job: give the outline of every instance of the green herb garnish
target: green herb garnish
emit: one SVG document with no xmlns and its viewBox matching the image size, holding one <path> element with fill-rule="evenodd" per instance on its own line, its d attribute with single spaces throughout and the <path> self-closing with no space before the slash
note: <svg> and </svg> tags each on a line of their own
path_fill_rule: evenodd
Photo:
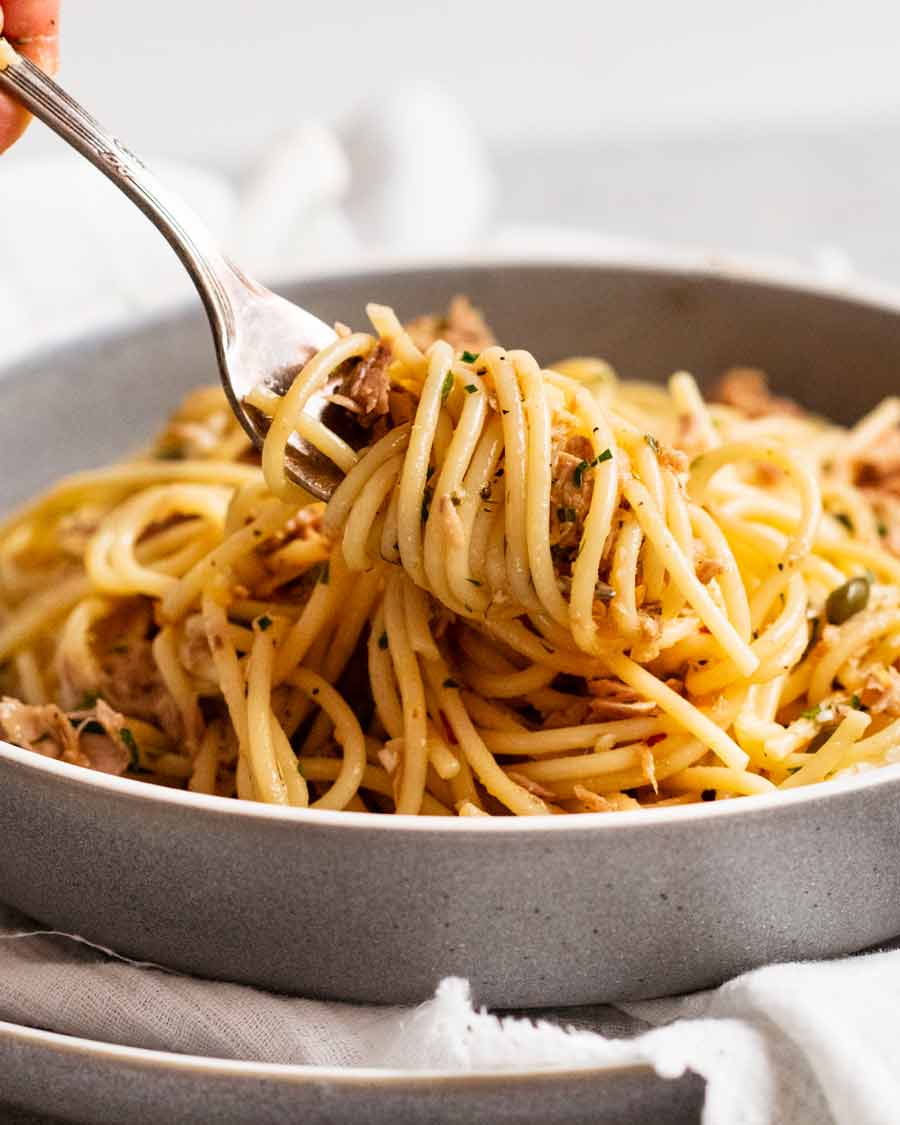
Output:
<svg viewBox="0 0 900 1125">
<path fill-rule="evenodd" d="M 452 370 L 449 369 L 443 381 L 441 391 L 441 401 L 442 403 L 446 401 L 450 394 L 454 383 L 454 376 Z"/>
<path fill-rule="evenodd" d="M 166 445 L 156 451 L 156 459 L 163 461 L 179 461 L 185 459 L 185 453 L 183 447 L 176 445 Z"/>
<path fill-rule="evenodd" d="M 475 393 L 478 389 L 476 385 L 472 384 L 468 384 L 464 386 L 466 393 L 470 394 Z"/>
<path fill-rule="evenodd" d="M 130 757 L 129 767 L 134 771 L 141 768 L 138 745 L 130 729 L 124 726 L 120 731 L 120 736 L 123 743 L 129 751 Z"/>
<path fill-rule="evenodd" d="M 573 475 L 575 486 L 580 488 L 582 484 L 584 473 L 590 469 L 591 465 L 588 461 L 582 460 L 576 467 Z"/>
<path fill-rule="evenodd" d="M 272 625 L 272 619 L 267 615 L 263 615 L 258 618 L 257 623 L 260 630 L 264 632 Z"/>
<path fill-rule="evenodd" d="M 660 449 L 658 441 L 652 434 L 646 433 L 644 437 L 645 442 L 658 458 L 660 454 Z"/>
<path fill-rule="evenodd" d="M 462 361 L 466 363 L 471 364 L 476 362 L 480 353 L 476 354 L 466 350 L 462 352 L 461 357 Z"/>
</svg>

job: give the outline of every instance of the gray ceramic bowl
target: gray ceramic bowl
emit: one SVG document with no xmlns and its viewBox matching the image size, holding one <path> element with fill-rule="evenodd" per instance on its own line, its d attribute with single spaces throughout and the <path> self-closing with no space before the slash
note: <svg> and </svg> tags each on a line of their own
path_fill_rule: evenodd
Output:
<svg viewBox="0 0 900 1125">
<path fill-rule="evenodd" d="M 648 812 L 529 820 L 432 820 L 286 810 L 177 792 L 88 772 L 0 744 L 0 897 L 48 925 L 79 933 L 131 956 L 202 974 L 315 996 L 378 1002 L 421 1001 L 445 974 L 468 976 L 479 1002 L 510 1007 L 609 1001 L 699 989 L 765 962 L 832 955 L 859 949 L 900 933 L 900 768 L 778 796 Z M 466 292 L 488 310 L 501 338 L 550 359 L 575 352 L 603 354 L 627 375 L 659 379 L 680 366 L 707 378 L 733 362 L 757 364 L 810 406 L 846 420 L 896 388 L 900 314 L 887 298 L 841 296 L 808 286 L 686 266 L 506 264 L 360 274 L 298 284 L 286 292 L 322 316 L 360 324 L 366 299 L 393 303 L 405 316 L 440 307 L 452 293 Z M 207 332 L 198 315 L 186 315 L 89 341 L 21 364 L 0 386 L 0 503 L 6 508 L 65 471 L 108 460 L 146 436 L 189 386 L 216 378 Z"/>
</svg>

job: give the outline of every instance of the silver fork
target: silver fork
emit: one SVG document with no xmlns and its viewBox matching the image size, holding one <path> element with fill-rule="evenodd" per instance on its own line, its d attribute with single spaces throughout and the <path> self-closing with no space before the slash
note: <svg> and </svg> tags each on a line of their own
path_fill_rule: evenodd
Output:
<svg viewBox="0 0 900 1125">
<path fill-rule="evenodd" d="M 304 363 L 314 353 L 335 339 L 334 331 L 314 315 L 280 297 L 246 275 L 220 251 L 212 235 L 181 199 L 165 188 L 135 155 L 122 145 L 56 83 L 21 55 L 1 50 L 6 42 L 0 39 L 0 68 L 5 58 L 9 64 L 0 71 L 0 89 L 17 100 L 105 174 L 143 212 L 166 238 L 192 278 L 204 306 L 212 331 L 222 383 L 237 416 L 257 447 L 264 438 L 264 419 L 243 405 L 243 398 L 260 383 L 280 392 Z M 341 480 L 342 473 L 334 464 L 295 436 L 287 453 L 286 474 L 316 497 L 327 499 Z M 327 412 L 330 385 L 309 400 L 305 412 L 321 418 Z M 347 434 L 348 439 L 359 445 L 362 435 Z"/>
</svg>

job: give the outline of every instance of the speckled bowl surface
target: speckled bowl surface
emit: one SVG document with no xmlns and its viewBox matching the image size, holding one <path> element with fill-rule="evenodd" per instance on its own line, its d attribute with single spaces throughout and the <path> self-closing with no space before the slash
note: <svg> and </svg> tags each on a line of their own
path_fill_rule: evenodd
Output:
<svg viewBox="0 0 900 1125">
<path fill-rule="evenodd" d="M 130 1120 L 145 1125 L 247 1125 L 296 1125 L 401 1125 L 418 1121 L 434 1125 L 585 1125 L 660 1125 L 698 1125 L 705 1086 L 691 1071 L 676 1079 L 661 1079 L 648 1064 L 462 1073 L 421 1072 L 275 1065 L 191 1056 L 119 1046 L 0 1023 L 0 1115 L 0 1121 L 33 1125 L 55 1125 L 60 1121 L 117 1125 Z M 24 1121 L 11 1107 L 31 1111 Z"/>
<path fill-rule="evenodd" d="M 578 1004 L 673 993 L 704 987 L 769 961 L 828 956 L 864 948 L 900 932 L 900 766 L 788 794 L 637 813 L 521 820 L 445 820 L 282 809 L 173 791 L 81 770 L 0 743 L 0 897 L 50 926 L 80 934 L 128 955 L 203 975 L 319 997 L 391 1003 L 423 1000 L 445 974 L 468 976 L 478 1002 L 501 1007 Z M 487 309 L 500 338 L 549 360 L 573 353 L 605 355 L 626 376 L 657 379 L 683 367 L 706 379 L 735 362 L 767 368 L 779 388 L 840 419 L 853 418 L 897 386 L 900 318 L 894 298 L 880 294 L 843 295 L 799 283 L 692 264 L 485 263 L 339 276 L 288 287 L 283 290 L 324 318 L 360 324 L 367 299 L 394 304 L 405 317 L 442 306 L 453 293 L 465 292 Z M 206 326 L 194 312 L 92 340 L 22 363 L 0 383 L 0 505 L 6 509 L 65 472 L 111 460 L 149 435 L 185 390 L 216 377 Z"/>
</svg>

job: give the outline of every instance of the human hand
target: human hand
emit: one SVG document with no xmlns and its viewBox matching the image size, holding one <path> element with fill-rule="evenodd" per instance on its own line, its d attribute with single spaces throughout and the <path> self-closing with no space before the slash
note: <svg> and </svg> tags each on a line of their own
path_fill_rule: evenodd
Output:
<svg viewBox="0 0 900 1125">
<path fill-rule="evenodd" d="M 48 73 L 54 73 L 58 62 L 59 0 L 0 0 L 0 26 L 4 35 L 17 51 Z M 16 141 L 27 126 L 30 115 L 16 102 L 0 94 L 0 153 Z"/>
</svg>

